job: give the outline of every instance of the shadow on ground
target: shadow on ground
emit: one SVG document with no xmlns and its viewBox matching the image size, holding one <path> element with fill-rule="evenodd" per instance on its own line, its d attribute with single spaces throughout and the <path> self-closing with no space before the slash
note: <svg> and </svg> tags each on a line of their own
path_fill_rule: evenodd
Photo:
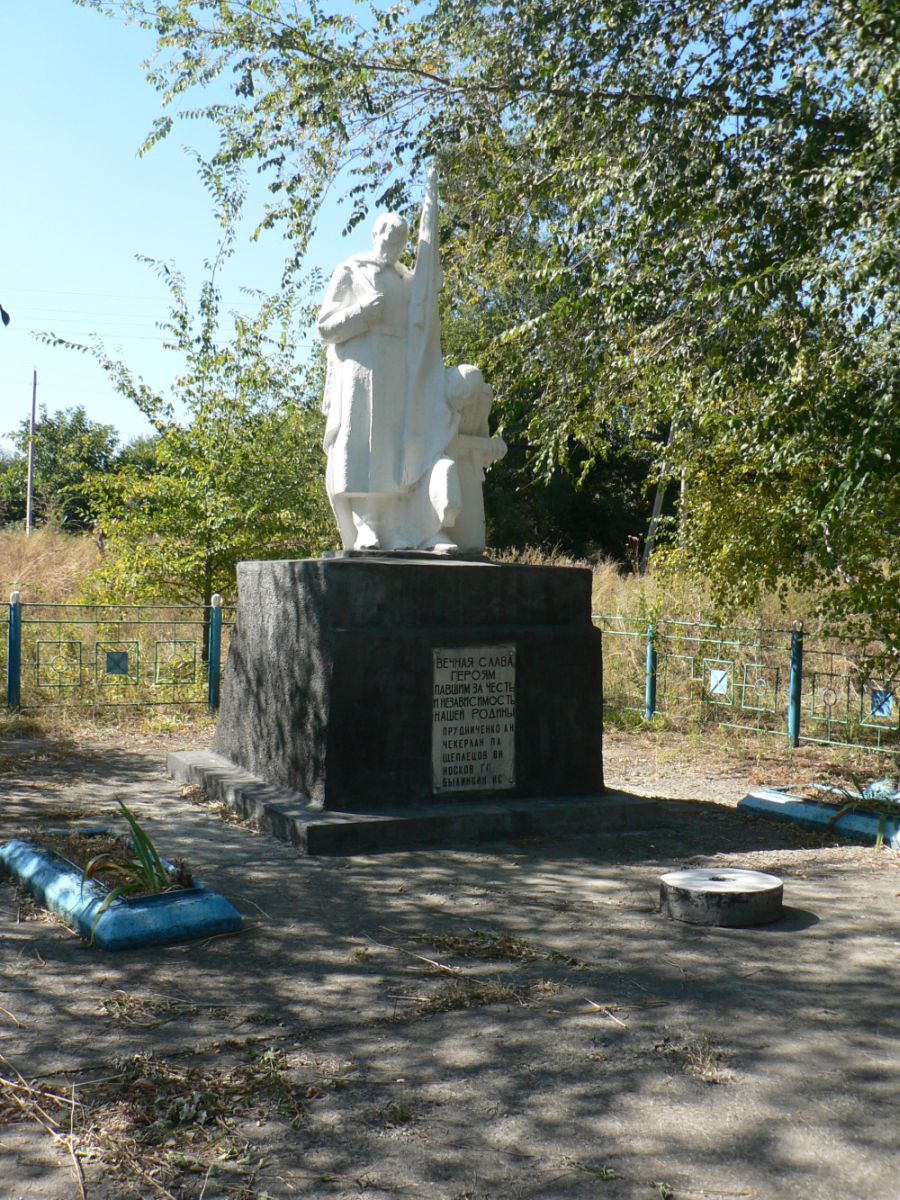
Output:
<svg viewBox="0 0 900 1200">
<path fill-rule="evenodd" d="M 5 989 L 0 1016 L 0 1066 L 57 1093 L 77 1084 L 79 1148 L 91 1198 L 235 1196 L 414 1197 L 418 1200 L 758 1197 L 762 1200 L 888 1200 L 896 1190 L 894 1103 L 900 1054 L 896 1037 L 897 857 L 745 816 L 727 804 L 661 800 L 661 827 L 623 837 L 310 860 L 181 796 L 162 773 L 162 756 L 103 749 L 77 751 L 44 743 L 6 757 L 1 837 L 42 821 L 113 819 L 118 795 L 138 813 L 168 856 L 187 856 L 199 877 L 225 893 L 246 916 L 243 934 L 189 945 L 105 955 L 84 946 L 58 925 L 25 914 L 9 884 L 0 889 Z M 657 912 L 658 875 L 675 867 L 711 863 L 775 871 L 785 877 L 786 916 L 771 926 L 748 930 L 705 929 L 666 921 Z M 72 1162 L 38 1123 L 6 1106 L 2 1172 L 16 1182 L 12 1197 L 73 1196 Z M 115 1131 L 114 1153 L 96 1130 L 102 1122 Z"/>
</svg>

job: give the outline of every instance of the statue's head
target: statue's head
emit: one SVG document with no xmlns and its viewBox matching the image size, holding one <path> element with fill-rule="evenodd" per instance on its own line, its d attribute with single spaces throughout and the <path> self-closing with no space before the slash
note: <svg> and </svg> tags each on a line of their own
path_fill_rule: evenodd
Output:
<svg viewBox="0 0 900 1200">
<path fill-rule="evenodd" d="M 373 227 L 373 240 L 376 256 L 382 261 L 392 264 L 397 262 L 406 245 L 409 235 L 409 226 L 404 218 L 396 214 L 384 214 L 377 218 Z"/>
<path fill-rule="evenodd" d="M 476 398 L 493 398 L 493 391 L 486 383 L 480 370 L 471 364 L 461 364 L 446 369 L 446 382 L 448 398 L 453 408 L 459 411 Z"/>
<path fill-rule="evenodd" d="M 471 364 L 461 364 L 446 369 L 446 394 L 449 405 L 460 417 L 460 433 L 483 437 L 489 437 L 488 417 L 494 396 L 492 388 L 486 383 L 480 370 Z"/>
</svg>

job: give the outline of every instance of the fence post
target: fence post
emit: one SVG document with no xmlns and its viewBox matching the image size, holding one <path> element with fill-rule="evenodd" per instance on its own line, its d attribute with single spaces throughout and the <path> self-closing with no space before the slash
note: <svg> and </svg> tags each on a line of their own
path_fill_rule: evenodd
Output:
<svg viewBox="0 0 900 1200">
<path fill-rule="evenodd" d="M 657 664 L 658 660 L 655 644 L 655 631 L 652 622 L 647 629 L 647 636 L 645 682 L 645 698 L 644 717 L 648 720 L 652 718 L 656 709 Z"/>
<path fill-rule="evenodd" d="M 222 608 L 223 600 L 222 596 L 216 592 L 211 598 L 208 650 L 208 704 L 210 709 L 214 711 L 219 708 L 221 667 Z"/>
<path fill-rule="evenodd" d="M 22 608 L 19 590 L 10 593 L 8 627 L 7 680 L 7 706 L 10 711 L 16 711 L 20 708 L 21 692 L 21 647 L 22 625 Z"/>
<path fill-rule="evenodd" d="M 795 748 L 800 745 L 800 729 L 803 655 L 803 621 L 794 621 L 791 639 L 788 715 L 788 743 Z"/>
</svg>

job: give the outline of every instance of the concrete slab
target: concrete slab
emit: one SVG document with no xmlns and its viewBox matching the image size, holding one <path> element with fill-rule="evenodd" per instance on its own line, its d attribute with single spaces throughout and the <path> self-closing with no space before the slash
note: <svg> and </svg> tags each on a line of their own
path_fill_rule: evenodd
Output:
<svg viewBox="0 0 900 1200">
<path fill-rule="evenodd" d="M 576 833 L 618 833 L 649 828 L 660 823 L 659 806 L 651 800 L 610 791 L 593 796 L 475 800 L 462 803 L 441 803 L 368 813 L 325 810 L 300 793 L 276 788 L 212 751 L 171 752 L 167 757 L 167 770 L 178 783 L 198 785 L 204 792 L 260 828 L 312 855 L 369 853 L 432 845 L 452 846 L 538 836 L 564 836 Z"/>
<path fill-rule="evenodd" d="M 877 813 L 864 811 L 848 812 L 835 821 L 834 816 L 839 809 L 835 805 L 799 797 L 771 788 L 758 788 L 750 792 L 738 805 L 739 810 L 774 820 L 790 822 L 810 830 L 833 830 L 837 833 L 864 844 L 875 844 L 881 819 Z M 885 822 L 883 834 L 885 844 L 900 850 L 900 814 L 895 818 L 888 818 Z"/>
</svg>

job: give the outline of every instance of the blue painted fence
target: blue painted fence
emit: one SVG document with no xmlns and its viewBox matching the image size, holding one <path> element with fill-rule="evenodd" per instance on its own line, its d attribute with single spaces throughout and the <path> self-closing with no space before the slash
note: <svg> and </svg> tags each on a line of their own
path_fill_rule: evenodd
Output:
<svg viewBox="0 0 900 1200">
<path fill-rule="evenodd" d="M 598 614 L 593 620 L 602 629 L 604 649 L 604 702 L 607 712 L 630 712 L 647 720 L 663 714 L 670 722 L 692 721 L 781 734 L 795 747 L 802 742 L 822 742 L 890 751 L 900 749 L 900 686 L 896 677 L 873 678 L 859 668 L 871 650 L 809 635 L 798 621 L 790 631 L 663 620 L 651 624 L 625 617 Z M 0 651 L 0 681 L 5 676 L 6 704 L 12 711 L 78 703 L 99 706 L 203 705 L 218 709 L 223 665 L 234 615 L 216 595 L 210 607 L 23 604 L 15 591 L 10 599 Z"/>
<path fill-rule="evenodd" d="M 14 711 L 77 704 L 100 706 L 206 705 L 218 709 L 222 659 L 233 616 L 223 608 L 222 598 L 216 594 L 208 607 L 57 604 L 23 604 L 18 592 L 12 592 L 6 618 L 5 657 L 1 665 L 5 676 L 7 708 Z"/>
<path fill-rule="evenodd" d="M 811 636 L 799 621 L 789 630 L 714 625 L 705 623 L 661 620 L 652 624 L 620 616 L 595 615 L 594 620 L 604 635 L 604 706 L 607 713 L 626 712 L 648 721 L 659 715 L 674 724 L 692 721 L 783 735 L 795 747 L 806 741 L 888 751 L 900 751 L 900 684 L 896 675 L 871 676 L 862 667 L 876 648 L 842 644 L 833 639 Z"/>
</svg>

